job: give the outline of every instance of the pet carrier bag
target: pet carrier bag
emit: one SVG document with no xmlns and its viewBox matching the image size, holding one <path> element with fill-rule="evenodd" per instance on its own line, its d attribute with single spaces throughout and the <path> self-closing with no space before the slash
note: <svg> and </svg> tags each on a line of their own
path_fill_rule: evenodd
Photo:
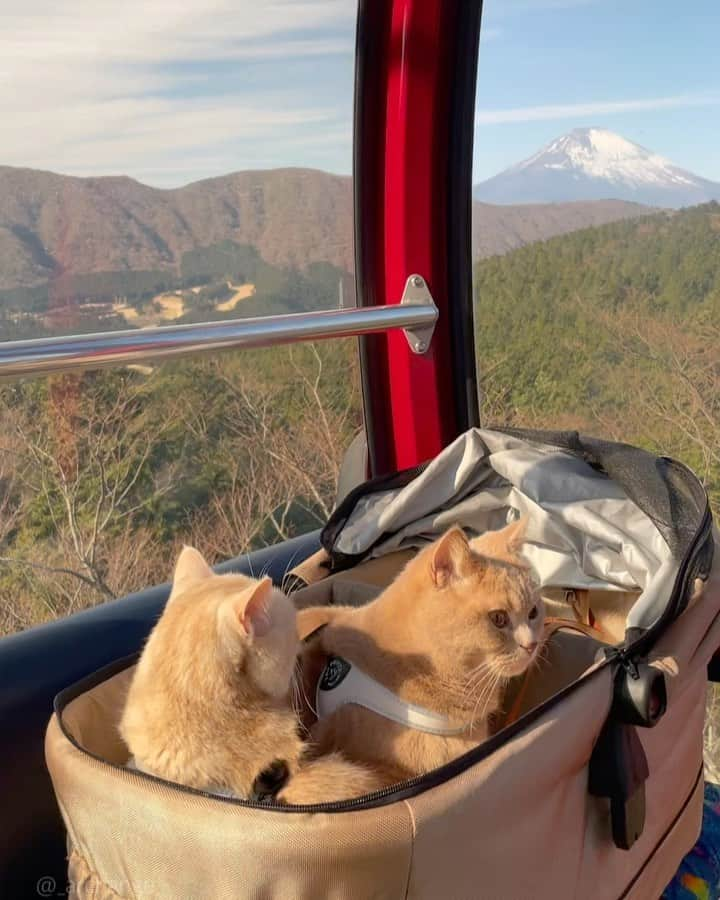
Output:
<svg viewBox="0 0 720 900">
<path fill-rule="evenodd" d="M 362 799 L 310 807 L 263 806 L 201 793 L 124 767 L 129 757 L 116 729 L 134 660 L 123 660 L 59 694 L 47 732 L 46 757 L 68 834 L 70 882 L 76 898 L 354 898 L 453 898 L 457 900 L 559 900 L 563 898 L 658 898 L 699 834 L 703 799 L 703 731 L 708 663 L 720 642 L 720 571 L 712 566 L 714 541 L 707 497 L 696 477 L 682 464 L 624 445 L 562 433 L 472 429 L 425 466 L 360 485 L 341 504 L 322 533 L 321 557 L 298 569 L 292 579 L 298 604 L 368 601 L 416 549 L 456 522 L 475 534 L 497 529 L 521 515 L 529 517 L 525 554 L 541 584 L 551 616 L 561 623 L 549 638 L 552 664 L 536 671 L 517 688 L 511 714 L 490 739 L 442 768 Z"/>
</svg>

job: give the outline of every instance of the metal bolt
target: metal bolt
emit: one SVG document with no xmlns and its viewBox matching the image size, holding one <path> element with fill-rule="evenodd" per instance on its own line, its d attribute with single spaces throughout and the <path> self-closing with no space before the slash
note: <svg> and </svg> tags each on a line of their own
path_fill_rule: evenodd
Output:
<svg viewBox="0 0 720 900">
<path fill-rule="evenodd" d="M 427 345 L 425 341 L 420 340 L 416 342 L 416 351 L 419 353 L 423 353 L 427 350 Z"/>
<path fill-rule="evenodd" d="M 418 287 L 418 288 L 423 286 L 423 279 L 420 275 L 417 275 L 413 276 L 412 281 L 413 286 Z"/>
</svg>

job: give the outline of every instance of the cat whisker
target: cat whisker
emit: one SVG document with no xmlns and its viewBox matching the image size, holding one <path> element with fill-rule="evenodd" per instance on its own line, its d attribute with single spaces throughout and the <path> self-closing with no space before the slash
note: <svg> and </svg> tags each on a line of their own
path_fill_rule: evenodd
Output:
<svg viewBox="0 0 720 900">
<path fill-rule="evenodd" d="M 536 655 L 535 662 L 538 664 L 543 664 L 549 666 L 551 665 L 551 662 L 549 654 L 549 646 L 546 644 L 542 644 Z"/>
<path fill-rule="evenodd" d="M 471 694 L 467 687 L 457 682 L 448 681 L 438 677 L 437 682 L 448 694 L 452 696 L 462 705 L 470 698 Z"/>
<path fill-rule="evenodd" d="M 482 681 L 484 676 L 497 670 L 497 659 L 496 659 L 486 661 L 476 668 L 465 681 L 465 684 L 469 686 L 471 685 L 475 686 Z"/>
<path fill-rule="evenodd" d="M 299 677 L 295 678 L 299 689 L 298 700 L 299 700 L 300 708 L 296 708 L 296 712 L 302 720 L 303 702 L 307 706 L 316 718 L 318 718 L 317 710 L 307 694 L 305 687 L 305 683 L 300 666 L 299 659 L 296 663 L 296 672 Z"/>
<path fill-rule="evenodd" d="M 471 676 L 482 670 L 492 666 L 492 660 L 481 660 L 477 665 L 470 670 L 467 674 Z"/>
<path fill-rule="evenodd" d="M 280 583 L 283 584 L 287 576 L 291 570 L 297 557 L 298 557 L 299 551 L 295 551 L 286 565 L 283 573 L 282 578 Z"/>
<path fill-rule="evenodd" d="M 255 579 L 251 557 L 249 551 L 246 555 L 250 572 L 250 576 Z"/>
<path fill-rule="evenodd" d="M 464 688 L 467 690 L 472 692 L 478 688 L 480 684 L 482 684 L 487 677 L 491 676 L 495 671 L 495 667 L 490 667 L 483 672 L 464 682 Z"/>
<path fill-rule="evenodd" d="M 303 707 L 302 700 L 304 693 L 304 688 L 297 663 L 291 677 L 291 706 L 297 718 L 297 724 L 299 729 L 307 738 L 309 735 L 309 729 L 304 723 L 301 715 Z"/>
<path fill-rule="evenodd" d="M 488 688 L 488 685 L 494 684 L 498 678 L 502 677 L 502 672 L 501 668 L 496 666 L 482 679 L 474 686 L 474 689 L 477 693 L 477 695 L 482 697 Z"/>
<path fill-rule="evenodd" d="M 486 684 L 492 681 L 495 676 L 499 673 L 496 667 L 492 667 L 487 671 L 482 674 L 482 676 L 474 680 L 472 684 L 468 684 L 466 687 L 468 694 L 473 695 L 478 691 L 484 688 Z"/>
<path fill-rule="evenodd" d="M 467 683 L 474 690 L 478 689 L 481 684 L 486 680 L 486 676 L 497 673 L 502 675 L 504 670 L 505 664 L 510 662 L 513 658 L 513 654 L 504 653 L 497 656 L 492 660 L 487 662 L 485 671 L 479 676 L 469 679 Z"/>
<path fill-rule="evenodd" d="M 494 678 L 484 688 L 479 694 L 476 701 L 471 718 L 470 730 L 474 728 L 478 711 L 483 718 L 486 713 L 488 706 L 494 695 L 497 687 L 503 679 L 503 676 L 497 671 Z"/>
</svg>

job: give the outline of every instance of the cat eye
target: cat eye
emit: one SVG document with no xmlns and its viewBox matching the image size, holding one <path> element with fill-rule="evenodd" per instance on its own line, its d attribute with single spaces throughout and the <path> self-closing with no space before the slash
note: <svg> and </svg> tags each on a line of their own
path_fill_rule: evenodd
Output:
<svg viewBox="0 0 720 900">
<path fill-rule="evenodd" d="M 489 617 L 495 627 L 502 629 L 506 627 L 509 623 L 509 616 L 504 610 L 497 610 L 490 612 Z"/>
<path fill-rule="evenodd" d="M 533 620 L 537 618 L 538 612 L 538 608 L 536 604 L 529 612 L 528 614 L 528 618 L 529 620 Z"/>
</svg>

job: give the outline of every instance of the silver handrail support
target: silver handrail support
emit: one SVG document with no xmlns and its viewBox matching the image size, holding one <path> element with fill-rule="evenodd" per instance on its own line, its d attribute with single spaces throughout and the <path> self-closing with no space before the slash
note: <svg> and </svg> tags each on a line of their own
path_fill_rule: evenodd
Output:
<svg viewBox="0 0 720 900">
<path fill-rule="evenodd" d="M 438 315 L 438 310 L 423 278 L 413 274 L 408 279 L 401 303 L 383 306 L 363 307 L 280 315 L 195 324 L 152 327 L 142 329 L 6 342 L 0 343 L 0 380 L 45 375 L 74 370 L 118 366 L 223 350 L 256 348 L 307 341 L 345 337 L 402 329 L 414 353 L 424 353 L 428 349 Z"/>
</svg>

